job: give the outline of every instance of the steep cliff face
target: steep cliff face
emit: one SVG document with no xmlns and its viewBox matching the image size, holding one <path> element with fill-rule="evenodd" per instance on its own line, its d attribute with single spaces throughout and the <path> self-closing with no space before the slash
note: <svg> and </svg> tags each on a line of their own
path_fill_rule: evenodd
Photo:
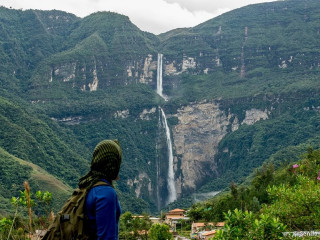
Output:
<svg viewBox="0 0 320 240">
<path fill-rule="evenodd" d="M 237 116 L 229 112 L 227 113 L 219 108 L 219 104 L 215 102 L 206 102 L 194 103 L 190 105 L 180 108 L 175 116 L 178 118 L 178 124 L 172 128 L 176 156 L 175 160 L 176 180 L 177 193 L 181 196 L 183 193 L 192 192 L 207 180 L 217 175 L 218 170 L 215 159 L 220 141 L 229 133 L 237 130 L 240 124 L 253 125 L 258 121 L 268 119 L 268 114 L 266 110 L 252 109 L 247 109 L 245 119 L 240 123 Z"/>
<path fill-rule="evenodd" d="M 128 179 L 127 182 L 128 186 L 130 186 L 135 193 L 136 197 L 142 197 L 142 192 L 141 194 L 142 189 L 146 190 L 150 193 L 148 197 L 151 198 L 153 197 L 153 194 L 152 194 L 154 190 L 152 187 L 152 183 L 150 177 L 144 172 L 140 172 L 138 176 L 136 178 L 132 179 Z"/>
<path fill-rule="evenodd" d="M 134 79 L 134 81 L 146 84 L 152 84 L 153 80 L 155 79 L 154 74 L 157 68 L 157 62 L 153 55 L 149 53 L 146 57 L 141 59 L 141 61 L 132 63 L 127 66 L 127 73 L 128 73 L 126 77 L 129 79 Z"/>
<path fill-rule="evenodd" d="M 173 131 L 174 144 L 177 156 L 176 161 L 177 166 L 180 165 L 181 174 L 177 177 L 180 184 L 178 187 L 178 193 L 181 194 L 183 190 L 187 189 L 191 191 L 196 189 L 206 177 L 214 175 L 216 168 L 214 158 L 219 141 L 227 134 L 227 127 L 230 125 L 229 118 L 225 113 L 220 110 L 217 104 L 211 103 L 200 103 L 196 104 L 190 105 L 178 110 L 177 115 L 179 122 L 174 128 Z"/>
<path fill-rule="evenodd" d="M 35 87 L 42 86 L 51 87 L 58 84 L 67 88 L 73 88 L 77 90 L 88 91 L 96 91 L 99 89 L 107 89 L 116 86 L 125 86 L 131 84 L 142 83 L 152 85 L 154 85 L 155 79 L 154 73 L 156 70 L 157 62 L 153 59 L 153 55 L 149 54 L 143 57 L 138 56 L 133 60 L 129 60 L 125 63 L 122 63 L 123 65 L 120 71 L 114 72 L 112 67 L 113 59 L 108 54 L 106 49 L 105 54 L 101 53 L 96 54 L 92 48 L 90 55 L 81 57 L 75 53 L 76 49 L 75 49 L 65 55 L 68 60 L 59 60 L 61 56 L 66 54 L 59 54 L 55 57 L 49 60 L 49 64 L 40 65 L 38 69 L 39 74 L 34 74 L 32 84 Z M 97 40 L 101 45 L 101 49 L 106 48 L 99 38 L 93 37 L 97 39 L 90 39 L 93 41 Z M 91 46 L 87 48 L 87 51 L 93 47 Z"/>
</svg>

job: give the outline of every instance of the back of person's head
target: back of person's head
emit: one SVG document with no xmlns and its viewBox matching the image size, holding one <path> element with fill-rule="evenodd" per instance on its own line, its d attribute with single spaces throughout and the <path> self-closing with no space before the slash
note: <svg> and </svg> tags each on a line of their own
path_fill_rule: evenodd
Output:
<svg viewBox="0 0 320 240">
<path fill-rule="evenodd" d="M 120 145 L 118 141 L 119 140 L 104 140 L 99 143 L 98 143 L 93 152 L 93 154 L 91 164 L 91 170 L 94 171 L 98 172 L 104 175 L 109 180 L 115 180 L 118 176 L 122 159 L 122 153 Z"/>
</svg>

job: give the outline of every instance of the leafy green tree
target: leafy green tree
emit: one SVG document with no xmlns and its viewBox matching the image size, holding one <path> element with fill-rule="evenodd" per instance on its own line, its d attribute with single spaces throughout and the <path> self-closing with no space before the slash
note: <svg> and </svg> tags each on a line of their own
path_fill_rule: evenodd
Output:
<svg viewBox="0 0 320 240">
<path fill-rule="evenodd" d="M 189 219 L 192 221 L 197 221 L 202 219 L 204 214 L 204 206 L 203 206 L 200 204 L 193 204 L 192 206 L 187 213 L 187 216 L 191 218 Z"/>
<path fill-rule="evenodd" d="M 150 228 L 152 224 L 150 219 L 149 218 L 145 213 L 142 217 L 134 217 L 132 221 L 133 231 L 135 237 L 137 238 L 148 239 L 148 231 Z"/>
<path fill-rule="evenodd" d="M 125 213 L 121 215 L 120 222 L 120 230 L 119 237 L 122 239 L 136 239 L 138 238 L 143 239 L 147 239 L 148 237 L 148 232 L 152 224 L 151 220 L 147 214 L 143 214 L 143 216 L 141 217 L 137 217 L 133 216 L 131 212 L 125 212 Z"/>
<path fill-rule="evenodd" d="M 129 240 L 130 239 L 134 239 L 134 237 L 132 233 L 133 231 L 133 227 L 132 223 L 133 217 L 132 213 L 128 211 L 128 212 L 123 213 L 120 218 L 119 229 L 119 238 L 121 239 L 125 239 Z"/>
<path fill-rule="evenodd" d="M 222 230 L 218 230 L 214 238 L 212 239 L 219 240 L 231 240 L 238 239 L 255 240 L 253 239 L 273 240 L 284 239 L 283 233 L 287 227 L 279 221 L 279 219 L 272 217 L 268 215 L 262 214 L 257 219 L 252 212 L 244 211 L 246 212 L 236 209 L 233 212 L 229 211 L 225 215 L 226 224 Z"/>
<path fill-rule="evenodd" d="M 267 214 L 278 217 L 281 221 L 286 223 L 290 229 L 297 230 L 312 230 L 320 228 L 320 200 L 319 183 L 317 183 L 313 180 L 307 177 L 302 175 L 297 175 L 297 184 L 291 186 L 287 184 L 283 184 L 279 186 L 272 186 L 267 189 L 269 195 L 273 200 L 271 205 L 264 205 L 262 211 Z"/>
<path fill-rule="evenodd" d="M 151 226 L 149 235 L 151 239 L 152 240 L 168 240 L 173 239 L 173 237 L 169 230 L 169 226 L 168 226 L 164 224 L 160 224 L 158 223 Z"/>
<path fill-rule="evenodd" d="M 264 164 L 261 168 L 260 170 L 256 171 L 255 176 L 251 184 L 252 188 L 252 193 L 256 196 L 259 201 L 260 202 L 264 203 L 268 202 L 268 195 L 266 191 L 268 185 L 271 184 L 274 178 L 274 168 L 273 164 L 269 163 L 270 164 Z"/>
<path fill-rule="evenodd" d="M 143 218 L 140 219 L 140 229 L 142 234 L 141 235 L 142 238 L 147 239 L 148 239 L 148 232 L 152 225 L 152 223 L 148 215 L 147 214 L 143 214 Z"/>
<path fill-rule="evenodd" d="M 0 239 L 6 239 L 10 240 L 21 239 L 25 239 L 25 231 L 32 235 L 34 227 L 40 228 L 47 228 L 49 224 L 49 220 L 51 211 L 52 194 L 47 191 L 45 192 L 37 191 L 34 195 L 30 191 L 29 183 L 25 182 L 25 191 L 20 191 L 20 197 L 12 197 L 11 202 L 15 208 L 15 212 L 14 216 L 8 218 L 4 217 L 0 220 Z M 29 220 L 27 224 L 26 216 L 29 216 Z M 33 222 L 31 220 L 33 216 Z M 35 198 L 31 197 L 35 196 Z"/>
<path fill-rule="evenodd" d="M 29 215 L 29 233 L 31 234 L 34 227 L 42 229 L 46 229 L 50 224 L 52 201 L 52 193 L 47 191 L 43 192 L 38 190 L 34 195 L 30 191 L 30 187 L 28 190 L 27 187 L 25 191 L 20 191 L 20 197 L 12 197 L 11 202 L 13 206 L 15 206 L 16 210 L 15 217 L 14 215 L 12 227 L 17 217 L 18 213 L 21 214 L 21 219 L 25 219 L 25 215 Z"/>
</svg>

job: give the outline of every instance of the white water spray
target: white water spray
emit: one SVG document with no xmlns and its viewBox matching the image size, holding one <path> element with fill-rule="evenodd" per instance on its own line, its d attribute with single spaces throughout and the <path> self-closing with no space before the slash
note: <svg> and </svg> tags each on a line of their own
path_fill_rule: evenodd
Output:
<svg viewBox="0 0 320 240">
<path fill-rule="evenodd" d="M 166 204 L 168 204 L 176 200 L 177 199 L 177 195 L 176 191 L 174 178 L 173 161 L 173 155 L 171 137 L 170 130 L 168 126 L 165 114 L 162 108 L 160 107 L 161 114 L 162 118 L 162 123 L 165 128 L 166 135 L 166 139 L 168 151 L 168 177 L 167 181 L 168 187 L 168 198 Z"/>
<path fill-rule="evenodd" d="M 159 122 L 160 120 L 165 129 L 166 135 L 166 140 L 168 151 L 168 177 L 167 181 L 168 193 L 168 197 L 166 203 L 167 204 L 171 203 L 177 199 L 177 195 L 175 185 L 174 177 L 173 160 L 173 155 L 171 137 L 170 130 L 167 123 L 166 116 L 162 108 L 160 106 L 161 117 L 161 121 L 159 115 Z M 163 54 L 158 53 L 157 72 L 157 94 L 163 98 L 167 101 L 168 99 L 163 95 L 162 76 L 162 62 Z M 157 177 L 160 177 L 160 172 L 157 172 Z M 159 190 L 158 193 L 159 195 Z"/>
<path fill-rule="evenodd" d="M 163 98 L 164 98 L 163 94 L 162 79 L 162 60 L 163 54 L 160 54 L 159 52 L 158 56 L 157 69 L 157 94 L 161 96 Z"/>
</svg>

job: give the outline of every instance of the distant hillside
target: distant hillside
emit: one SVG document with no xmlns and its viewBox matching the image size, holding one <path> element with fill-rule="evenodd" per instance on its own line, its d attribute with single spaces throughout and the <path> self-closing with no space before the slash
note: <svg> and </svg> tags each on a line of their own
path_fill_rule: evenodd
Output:
<svg viewBox="0 0 320 240">
<path fill-rule="evenodd" d="M 0 155 L 1 167 L 0 171 L 1 179 L 1 204 L 2 208 L 1 215 L 7 211 L 14 212 L 14 207 L 10 203 L 9 199 L 20 196 L 19 190 L 24 191 L 23 182 L 28 181 L 30 185 L 32 191 L 48 191 L 53 193 L 54 204 L 53 207 L 57 211 L 70 195 L 72 191 L 72 188 L 56 178 L 51 175 L 46 171 L 36 165 L 13 156 L 1 148 L 0 149 Z"/>
<path fill-rule="evenodd" d="M 84 159 L 89 155 L 80 156 L 85 152 L 79 148 L 73 146 L 74 151 L 67 142 L 68 137 L 70 137 L 66 131 L 61 129 L 58 125 L 49 125 L 43 120 L 32 113 L 25 110 L 18 105 L 16 105 L 4 99 L 0 98 L 0 118 L 2 123 L 0 127 L 1 139 L 1 146 L 15 156 L 36 164 L 56 175 L 70 184 L 74 185 L 80 175 L 86 172 L 89 167 L 88 160 Z"/>
<path fill-rule="evenodd" d="M 163 80 L 165 89 L 170 95 L 191 101 L 206 99 L 227 98 L 235 98 L 260 94 L 275 94 L 303 89 L 319 88 L 317 82 L 319 71 L 318 44 L 319 30 L 318 26 L 319 18 L 319 2 L 314 0 L 301 1 L 297 0 L 288 0 L 252 5 L 231 11 L 197 26 L 193 28 L 173 31 L 161 42 L 160 47 L 168 67 L 168 78 Z M 175 81 L 175 74 L 189 71 L 194 74 L 185 78 L 181 76 L 180 81 Z M 197 77 L 193 77 L 196 73 Z"/>
</svg>

